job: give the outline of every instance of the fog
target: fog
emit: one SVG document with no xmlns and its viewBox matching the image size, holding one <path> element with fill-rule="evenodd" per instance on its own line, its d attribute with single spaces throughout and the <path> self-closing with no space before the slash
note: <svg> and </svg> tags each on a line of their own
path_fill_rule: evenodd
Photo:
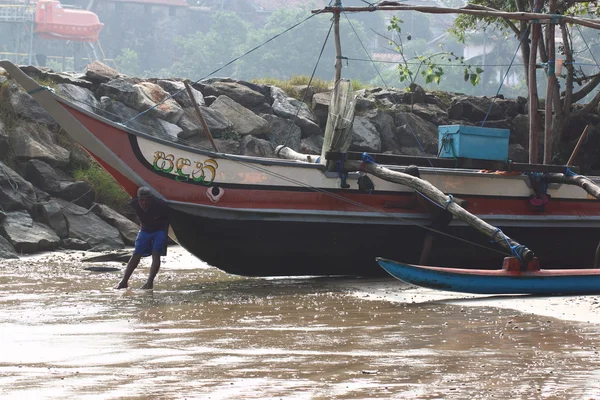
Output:
<svg viewBox="0 0 600 400">
<path fill-rule="evenodd" d="M 0 48 L 3 57 L 24 64 L 46 66 L 58 71 L 82 71 L 89 61 L 98 60 L 129 76 L 148 77 L 182 77 L 194 81 L 217 76 L 248 80 L 259 79 L 288 79 L 295 76 L 314 76 L 326 81 L 333 79 L 335 56 L 330 12 L 315 16 L 311 11 L 329 4 L 327 0 L 302 1 L 296 0 L 240 0 L 234 1 L 212 0 L 162 0 L 158 2 L 130 1 L 64 0 L 64 9 L 88 9 L 96 14 L 103 25 L 98 42 L 92 43 L 62 38 L 47 39 L 38 33 L 32 34 L 26 23 L 11 23 L 4 10 L 0 16 Z M 415 73 L 412 80 L 430 90 L 452 91 L 475 95 L 490 95 L 503 94 L 508 97 L 526 96 L 525 76 L 517 38 L 512 31 L 501 31 L 492 26 L 479 25 L 477 29 L 465 33 L 464 45 L 449 31 L 456 16 L 449 14 L 426 14 L 415 12 L 381 12 L 343 13 L 340 28 L 343 62 L 343 77 L 360 81 L 365 86 L 406 87 L 411 81 L 399 79 L 398 66 L 403 64 Z M 592 29 L 574 27 L 575 67 L 588 75 L 598 71 L 598 34 Z M 441 70 L 439 82 L 427 83 L 421 73 L 429 67 L 417 57 L 438 54 L 435 63 Z M 481 68 L 480 83 L 475 86 L 464 80 L 466 67 Z M 388 31 L 393 15 L 402 20 L 400 32 Z M 544 68 L 538 68 L 539 91 L 543 96 L 545 76 Z M 367 7 L 369 3 L 362 0 L 345 0 L 342 5 Z M 416 2 L 410 3 L 444 6 L 460 6 L 457 1 L 444 3 Z M 18 11 L 23 15 L 35 9 L 23 7 Z M 562 58 L 560 41 L 557 45 L 557 59 Z M 456 57 L 466 57 L 464 62 L 457 62 Z M 12 6 L 26 4 L 11 2 Z"/>
</svg>

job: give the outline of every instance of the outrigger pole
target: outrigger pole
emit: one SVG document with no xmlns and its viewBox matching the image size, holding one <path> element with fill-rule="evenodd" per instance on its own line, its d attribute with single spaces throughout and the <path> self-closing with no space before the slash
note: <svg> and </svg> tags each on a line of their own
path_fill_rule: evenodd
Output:
<svg viewBox="0 0 600 400">
<path fill-rule="evenodd" d="M 384 180 L 409 186 L 421 193 L 462 221 L 473 227 L 501 246 L 510 251 L 513 256 L 517 256 L 525 264 L 533 260 L 534 256 L 533 252 L 504 234 L 500 229 L 493 226 L 472 214 L 453 201 L 452 196 L 445 194 L 427 181 L 401 172 L 394 171 L 376 164 L 374 161 L 367 162 L 343 160 L 341 164 L 332 160 L 327 160 L 326 165 L 329 171 L 365 171 Z M 336 52 L 335 75 L 335 86 L 337 90 L 341 77 L 341 62 L 342 58 L 340 40 L 339 24 L 340 12 L 350 10 L 342 7 L 341 0 L 336 0 L 335 5 L 324 10 L 334 13 L 333 22 Z M 327 149 L 333 141 L 325 138 L 322 156 L 333 149 Z M 292 151 L 289 155 L 290 158 L 302 159 L 302 156 Z M 332 118 L 339 119 L 339 116 L 332 115 L 331 110 L 328 116 L 328 128 Z M 337 100 L 332 96 L 340 91 L 333 89 L 330 107 Z M 355 11 L 372 11 L 372 8 L 359 8 Z M 325 135 L 333 135 L 335 129 L 328 129 Z M 278 148 L 278 153 L 285 157 L 287 153 Z M 353 108 L 355 104 L 349 103 Z"/>
</svg>

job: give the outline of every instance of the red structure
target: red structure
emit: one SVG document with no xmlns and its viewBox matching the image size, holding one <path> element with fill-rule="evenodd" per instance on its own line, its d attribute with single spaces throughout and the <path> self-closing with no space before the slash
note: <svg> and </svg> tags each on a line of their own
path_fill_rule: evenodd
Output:
<svg viewBox="0 0 600 400">
<path fill-rule="evenodd" d="M 41 38 L 54 39 L 69 40 L 85 42 L 94 42 L 98 41 L 99 34 L 104 24 L 99 21 L 98 17 L 95 13 L 84 10 L 65 9 L 58 0 L 41 0 L 37 2 L 35 17 L 35 32 L 39 32 Z"/>
</svg>

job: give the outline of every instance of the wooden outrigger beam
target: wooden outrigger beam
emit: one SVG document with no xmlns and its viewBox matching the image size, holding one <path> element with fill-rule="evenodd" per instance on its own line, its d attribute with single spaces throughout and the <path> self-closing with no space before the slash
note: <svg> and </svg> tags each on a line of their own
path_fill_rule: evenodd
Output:
<svg viewBox="0 0 600 400">
<path fill-rule="evenodd" d="M 342 12 L 346 13 L 359 12 L 384 11 L 414 11 L 431 14 L 463 14 L 506 19 L 528 21 L 534 20 L 541 23 L 557 23 L 562 22 L 576 24 L 595 29 L 600 29 L 600 23 L 598 20 L 574 17 L 558 14 L 551 14 L 520 12 L 504 12 L 487 8 L 483 10 L 479 7 L 468 6 L 463 8 L 453 8 L 429 6 L 404 5 L 398 4 L 396 5 L 375 5 L 367 7 L 342 7 L 332 6 L 321 9 L 313 9 L 311 13 L 337 13 Z"/>
<path fill-rule="evenodd" d="M 493 226 L 469 212 L 452 200 L 452 196 L 445 194 L 427 181 L 408 174 L 390 170 L 375 163 L 358 161 L 344 161 L 342 171 L 364 171 L 380 178 L 384 180 L 408 186 L 419 192 L 439 205 L 443 207 L 454 216 L 464 222 L 471 226 L 494 242 L 506 249 L 512 254 L 516 254 L 526 263 L 533 260 L 534 254 L 531 250 L 515 241 L 503 233 L 500 229 Z"/>
<path fill-rule="evenodd" d="M 495 171 L 520 172 L 561 173 L 565 171 L 568 166 L 558 165 L 534 164 L 465 158 L 444 158 L 388 154 L 369 154 L 377 163 L 387 165 L 415 165 L 421 167 L 444 168 L 452 168 Z M 354 160 L 362 160 L 362 152 L 353 152 L 349 151 L 345 153 L 335 152 L 326 152 L 326 159 L 329 161 Z M 578 173 L 579 167 L 569 167 L 573 172 Z M 295 158 L 305 160 L 305 157 Z"/>
</svg>

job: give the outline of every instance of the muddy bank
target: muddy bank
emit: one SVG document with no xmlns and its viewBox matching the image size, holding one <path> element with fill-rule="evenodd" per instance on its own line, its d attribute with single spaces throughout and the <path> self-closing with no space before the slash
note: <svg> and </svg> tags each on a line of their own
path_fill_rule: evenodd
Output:
<svg viewBox="0 0 600 400">
<path fill-rule="evenodd" d="M 600 358 L 596 348 L 600 325 L 544 316 L 485 304 L 483 300 L 472 300 L 413 289 L 391 280 L 315 279 L 254 279 L 228 275 L 201 263 L 178 248 L 170 248 L 152 291 L 135 289 L 144 283 L 150 262 L 146 259 L 131 281 L 132 290 L 113 290 L 124 264 L 118 262 L 95 265 L 118 270 L 92 271 L 92 264 L 81 261 L 82 253 L 54 253 L 5 262 L 0 269 L 0 339 L 3 345 L 0 355 L 0 397 L 4 398 L 259 399 L 289 398 L 334 399 L 394 398 L 431 399 L 529 399 L 600 398 Z M 507 299 L 522 302 L 532 299 Z"/>
</svg>

